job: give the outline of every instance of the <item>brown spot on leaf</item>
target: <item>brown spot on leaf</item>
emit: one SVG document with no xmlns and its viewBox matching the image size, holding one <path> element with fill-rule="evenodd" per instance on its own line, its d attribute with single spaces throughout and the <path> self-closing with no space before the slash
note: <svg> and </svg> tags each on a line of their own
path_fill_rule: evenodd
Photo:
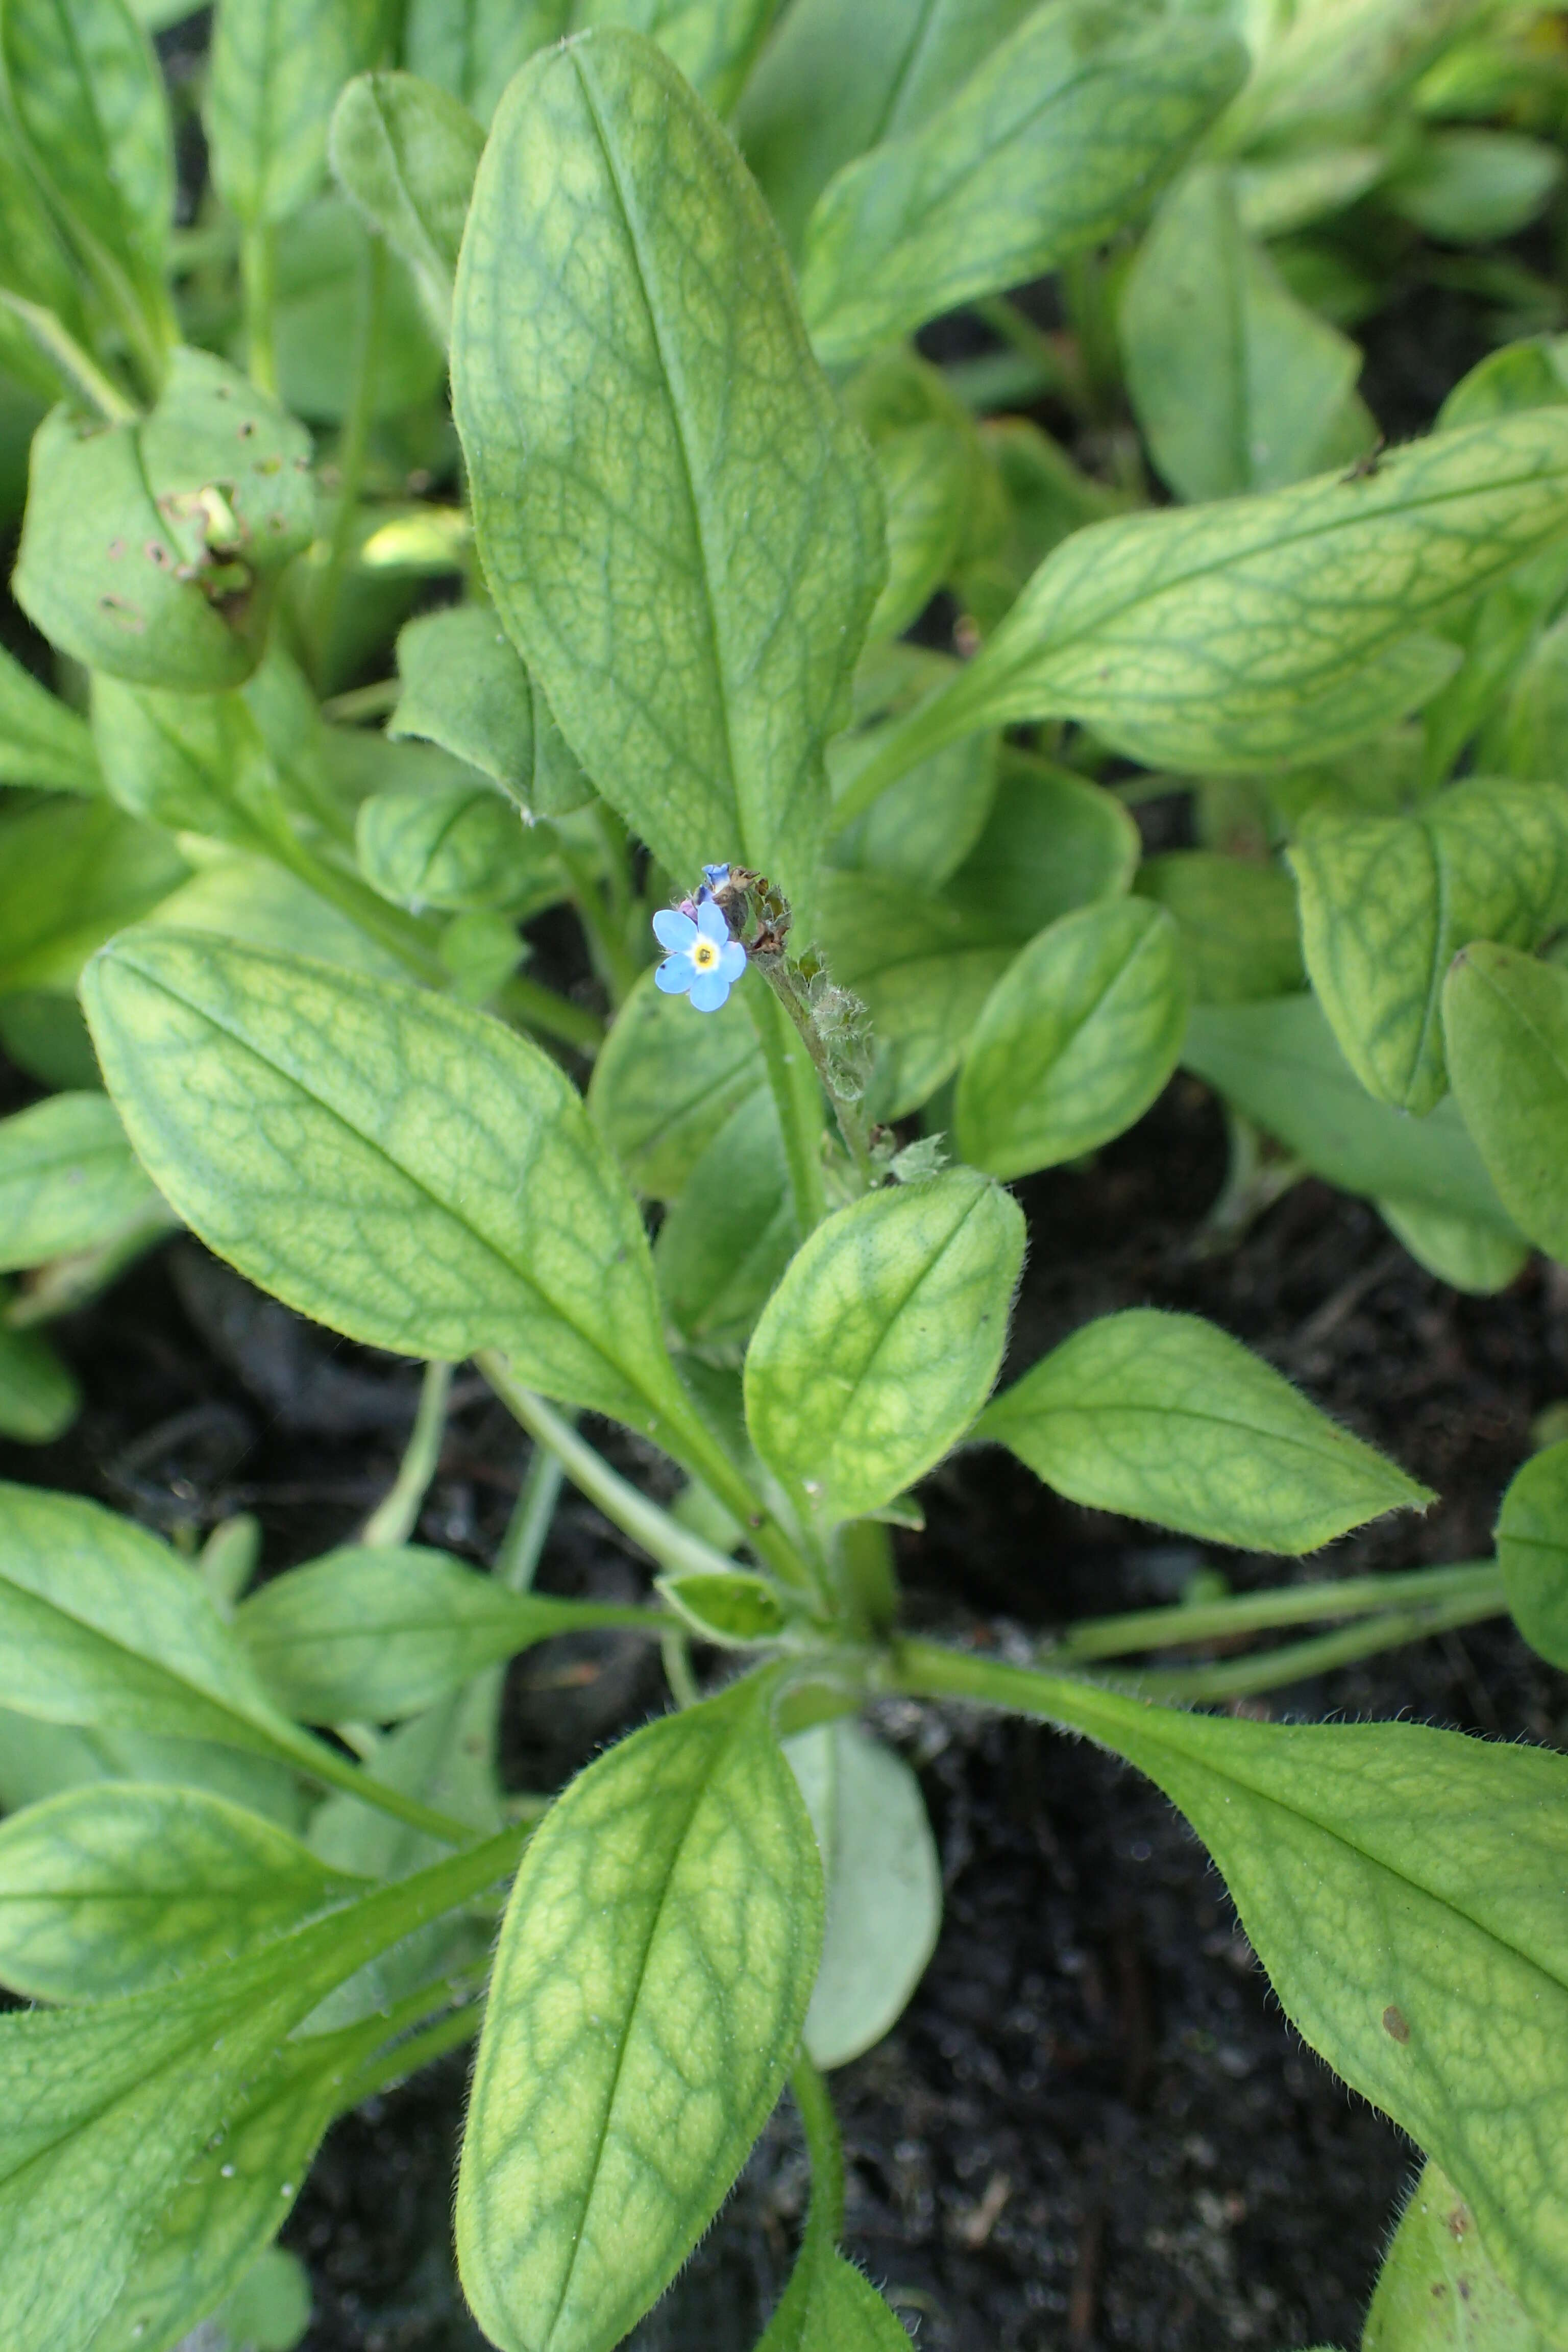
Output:
<svg viewBox="0 0 1568 2352">
<path fill-rule="evenodd" d="M 1410 2036 L 1409 2024 L 1398 2005 L 1390 2003 L 1384 2010 L 1382 2016 L 1383 2026 L 1392 2038 L 1403 2044 L 1408 2042 Z"/>
</svg>

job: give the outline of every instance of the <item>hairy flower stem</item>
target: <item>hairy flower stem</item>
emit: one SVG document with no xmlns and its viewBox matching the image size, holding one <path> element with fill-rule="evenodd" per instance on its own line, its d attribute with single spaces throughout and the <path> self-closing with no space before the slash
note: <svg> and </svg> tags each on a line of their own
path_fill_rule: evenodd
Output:
<svg viewBox="0 0 1568 2352">
<path fill-rule="evenodd" d="M 1472 1600 L 1499 1610 L 1505 1606 L 1500 1572 L 1494 1561 L 1468 1561 L 1444 1567 L 1291 1586 L 1208 1601 L 1081 1621 L 1066 1630 L 1056 1655 L 1069 1663 L 1121 1656 L 1130 1653 L 1181 1646 L 1330 1618 L 1371 1616 L 1414 1605 Z"/>
<path fill-rule="evenodd" d="M 860 1100 L 847 1098 L 835 1086 L 827 1050 L 811 1016 L 811 1012 L 792 966 L 784 955 L 753 954 L 752 960 L 801 1037 L 833 1105 L 837 1126 L 864 1190 L 870 1190 L 875 1179 L 871 1155 L 871 1123 Z"/>
<path fill-rule="evenodd" d="M 790 2076 L 790 2087 L 803 2126 L 811 2168 L 811 2198 L 806 2228 L 807 2238 L 836 2244 L 843 2231 L 845 2181 L 842 2146 L 831 2097 L 824 2079 L 803 2048 L 797 2056 Z"/>
<path fill-rule="evenodd" d="M 809 1058 L 804 1058 L 775 989 L 747 988 L 744 999 L 761 1045 L 783 1139 L 798 1234 L 803 1241 L 816 1229 L 826 1211 L 822 1148 L 823 1129 L 820 1094 Z"/>
</svg>

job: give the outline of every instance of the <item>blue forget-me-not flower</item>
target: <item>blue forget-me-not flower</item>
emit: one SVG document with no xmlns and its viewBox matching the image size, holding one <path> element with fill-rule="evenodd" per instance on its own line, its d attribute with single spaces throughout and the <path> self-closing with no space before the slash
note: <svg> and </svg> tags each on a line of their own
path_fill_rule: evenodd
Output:
<svg viewBox="0 0 1568 2352">
<path fill-rule="evenodd" d="M 657 988 L 667 993 L 689 993 L 694 1009 L 706 1013 L 720 1009 L 746 967 L 746 950 L 740 941 L 731 939 L 723 913 L 706 895 L 690 913 L 676 908 L 659 909 L 653 917 L 653 932 L 668 953 L 654 972 Z"/>
</svg>

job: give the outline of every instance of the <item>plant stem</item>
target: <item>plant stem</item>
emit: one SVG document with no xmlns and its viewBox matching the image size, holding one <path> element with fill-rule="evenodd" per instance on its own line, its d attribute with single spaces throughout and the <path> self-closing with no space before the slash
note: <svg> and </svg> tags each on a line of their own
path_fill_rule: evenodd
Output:
<svg viewBox="0 0 1568 2352">
<path fill-rule="evenodd" d="M 386 256 L 384 239 L 371 236 L 364 272 L 364 301 L 350 407 L 343 423 L 337 451 L 339 491 L 327 559 L 313 604 L 312 628 L 318 679 L 327 674 L 342 583 L 351 554 L 374 408 L 386 274 Z"/>
<path fill-rule="evenodd" d="M 517 1024 L 540 1031 L 592 1059 L 605 1040 L 605 1024 L 589 1008 L 574 1003 L 521 974 L 515 974 L 504 983 L 494 1000 L 502 1015 Z"/>
<path fill-rule="evenodd" d="M 1078 410 L 1085 405 L 1084 387 L 1071 358 L 1012 300 L 1004 295 L 975 299 L 970 306 L 1000 340 L 1034 363 L 1039 373 L 1041 387 L 1063 395 Z"/>
<path fill-rule="evenodd" d="M 78 342 L 54 311 L 0 288 L 0 304 L 16 318 L 38 350 L 82 393 L 110 423 L 135 423 L 141 412 L 100 367 L 95 359 Z"/>
<path fill-rule="evenodd" d="M 277 398 L 279 387 L 275 348 L 276 274 L 276 231 L 269 223 L 257 223 L 244 230 L 240 251 L 247 371 L 258 390 Z"/>
<path fill-rule="evenodd" d="M 825 2239 L 830 2246 L 837 2243 L 843 2231 L 845 2179 L 841 2141 L 831 2096 L 825 2080 L 803 2048 L 798 2053 L 790 2076 L 790 2087 L 805 2132 L 811 2169 L 811 2197 L 806 2232 L 808 2239 Z"/>
<path fill-rule="evenodd" d="M 875 1179 L 870 1155 L 870 1122 L 860 1101 L 846 1098 L 834 1086 L 826 1048 L 811 1017 L 810 1008 L 804 1002 L 786 960 L 781 956 L 757 956 L 752 959 L 804 1043 L 833 1106 L 839 1130 L 864 1189 L 869 1190 Z"/>
<path fill-rule="evenodd" d="M 1072 1663 L 1114 1657 L 1134 1652 L 1190 1644 L 1327 1618 L 1386 1612 L 1392 1606 L 1446 1601 L 1448 1597 L 1482 1599 L 1503 1607 L 1500 1572 L 1494 1562 L 1485 1561 L 1272 1590 L 1191 1606 L 1182 1605 L 1079 1622 L 1064 1634 L 1055 1654 Z"/>
<path fill-rule="evenodd" d="M 531 1589 L 556 1507 L 564 1475 L 561 1460 L 536 1441 L 532 1459 L 492 1568 L 496 1579 L 512 1591 L 522 1592 Z"/>
<path fill-rule="evenodd" d="M 1141 1695 L 1197 1703 L 1248 1696 L 1284 1686 L 1400 1644 L 1508 1612 L 1500 1575 L 1489 1589 L 1465 1591 L 1365 1619 L 1332 1632 L 1243 1658 L 1186 1668 L 1139 1669 L 1123 1685 Z"/>
<path fill-rule="evenodd" d="M 803 1242 L 822 1220 L 826 1208 L 822 1145 L 821 1092 L 813 1065 L 797 1045 L 795 1024 L 784 1013 L 778 990 L 747 987 L 743 997 L 762 1049 L 783 1139 L 798 1236 Z"/>
<path fill-rule="evenodd" d="M 571 882 L 575 904 L 595 961 L 614 1003 L 618 1007 L 638 978 L 638 968 L 602 894 L 589 860 L 567 837 L 561 825 L 552 827 L 557 855 Z"/>
<path fill-rule="evenodd" d="M 395 677 L 376 681 L 326 698 L 321 707 L 321 717 L 331 724 L 352 725 L 384 717 L 395 710 L 402 692 L 402 680 Z"/>
<path fill-rule="evenodd" d="M 701 1696 L 692 1670 L 689 1638 L 680 1632 L 672 1630 L 663 1635 L 660 1644 L 662 1664 L 667 1683 L 677 1707 L 683 1710 L 698 1703 Z"/>
<path fill-rule="evenodd" d="M 297 1768 L 322 1784 L 343 1791 L 430 1837 L 455 1847 L 466 1847 L 475 1843 L 474 1826 L 427 1807 L 369 1774 L 308 1733 L 301 1731 L 291 1759 Z"/>
<path fill-rule="evenodd" d="M 409 1441 L 392 1487 L 364 1524 L 359 1541 L 371 1548 L 401 1546 L 406 1542 L 415 1529 L 422 1504 L 437 1468 L 445 1433 L 446 1420 L 454 1367 L 449 1363 L 432 1361 L 425 1366 L 418 1405 Z"/>
<path fill-rule="evenodd" d="M 482 1996 L 446 2013 L 428 2026 L 381 2053 L 356 2074 L 345 2096 L 344 2111 L 356 2107 L 375 2094 L 396 2086 L 416 2072 L 472 2039 L 483 2020 L 485 2003 Z"/>
</svg>

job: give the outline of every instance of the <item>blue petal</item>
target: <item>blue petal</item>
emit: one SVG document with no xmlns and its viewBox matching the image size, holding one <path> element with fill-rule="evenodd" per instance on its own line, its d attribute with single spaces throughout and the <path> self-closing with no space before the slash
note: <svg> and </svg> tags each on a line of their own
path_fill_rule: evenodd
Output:
<svg viewBox="0 0 1568 2352">
<path fill-rule="evenodd" d="M 747 958 L 745 949 L 741 942 L 731 940 L 721 951 L 717 970 L 730 986 L 737 983 L 745 969 Z"/>
<path fill-rule="evenodd" d="M 657 939 L 668 950 L 678 951 L 689 949 L 698 936 L 698 926 L 690 918 L 673 908 L 660 908 L 652 917 L 652 927 Z"/>
<path fill-rule="evenodd" d="M 658 965 L 654 975 L 656 988 L 666 993 L 685 992 L 692 987 L 696 977 L 694 968 L 687 955 L 672 955 Z"/>
<path fill-rule="evenodd" d="M 711 891 L 716 892 L 727 886 L 730 877 L 730 866 L 726 863 L 716 865 L 704 865 L 703 871 L 707 884 Z"/>
<path fill-rule="evenodd" d="M 724 1004 L 730 992 L 731 982 L 718 967 L 699 975 L 690 985 L 690 1001 L 695 1009 L 703 1013 L 715 1012 Z"/>
<path fill-rule="evenodd" d="M 721 946 L 731 939 L 728 925 L 723 913 L 712 902 L 703 902 L 699 908 L 696 921 L 697 929 L 704 938 L 716 946 Z"/>
</svg>

